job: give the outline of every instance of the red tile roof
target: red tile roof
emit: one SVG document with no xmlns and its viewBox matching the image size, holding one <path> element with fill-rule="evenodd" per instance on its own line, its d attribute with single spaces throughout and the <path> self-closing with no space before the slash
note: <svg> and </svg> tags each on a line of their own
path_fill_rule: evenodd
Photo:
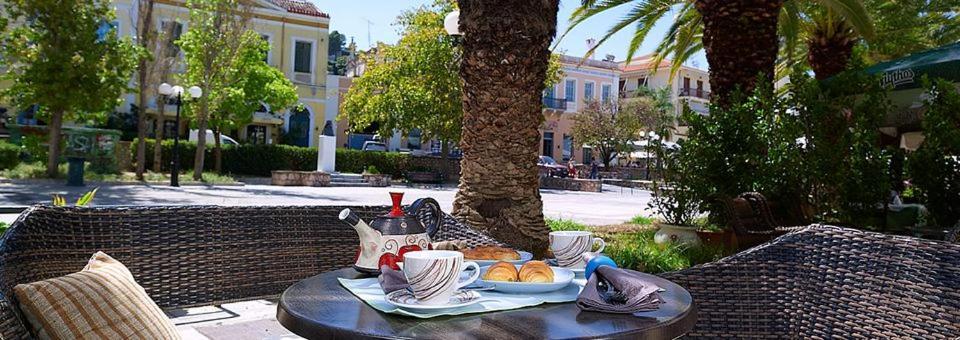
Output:
<svg viewBox="0 0 960 340">
<path fill-rule="evenodd" d="M 311 16 L 329 18 L 329 15 L 320 11 L 313 3 L 305 0 L 270 0 L 270 1 L 291 13 L 301 14 Z"/>
<path fill-rule="evenodd" d="M 629 64 L 625 61 L 620 63 L 621 68 L 623 72 L 629 72 L 633 71 L 651 69 L 654 67 L 653 62 L 653 58 L 652 54 L 647 54 L 630 60 Z M 671 61 L 667 59 L 664 59 L 660 62 L 659 67 L 661 69 L 670 69 Z"/>
</svg>

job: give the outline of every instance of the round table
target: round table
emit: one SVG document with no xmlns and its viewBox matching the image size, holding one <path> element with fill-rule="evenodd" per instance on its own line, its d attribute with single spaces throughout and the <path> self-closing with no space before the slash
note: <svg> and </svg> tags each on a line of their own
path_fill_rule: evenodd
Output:
<svg viewBox="0 0 960 340">
<path fill-rule="evenodd" d="M 352 269 L 342 269 L 308 278 L 289 287 L 280 297 L 277 319 L 287 329 L 298 335 L 309 339 L 358 338 L 513 338 L 521 339 L 539 338 L 619 338 L 642 339 L 673 339 L 690 331 L 696 322 L 696 306 L 689 293 L 681 287 L 667 280 L 651 275 L 650 281 L 665 289 L 660 295 L 666 302 L 656 311 L 632 314 L 613 314 L 581 311 L 574 303 L 545 304 L 513 310 L 439 317 L 424 319 L 385 313 L 373 309 L 340 285 L 336 278 L 356 279 L 366 277 Z"/>
</svg>

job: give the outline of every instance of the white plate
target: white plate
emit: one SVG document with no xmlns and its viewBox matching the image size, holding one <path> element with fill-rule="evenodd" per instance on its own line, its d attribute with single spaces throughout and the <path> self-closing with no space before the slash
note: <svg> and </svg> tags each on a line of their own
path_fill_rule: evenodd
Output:
<svg viewBox="0 0 960 340">
<path fill-rule="evenodd" d="M 554 283 L 548 283 L 515 282 L 493 281 L 489 281 L 481 279 L 490 266 L 481 267 L 481 276 L 477 281 L 483 286 L 493 286 L 493 290 L 506 293 L 515 293 L 530 294 L 550 292 L 562 289 L 569 285 L 576 276 L 574 272 L 568 269 L 557 267 L 550 267 L 554 273 Z M 522 265 L 516 265 L 518 270 Z"/>
<path fill-rule="evenodd" d="M 508 261 L 503 261 L 508 263 L 517 264 L 522 264 L 527 262 L 533 259 L 533 254 L 528 252 L 522 251 L 516 251 L 520 256 L 520 260 Z M 480 267 L 489 266 L 494 264 L 501 261 L 497 260 L 485 260 L 465 259 L 465 261 L 469 261 L 476 262 Z"/>
<path fill-rule="evenodd" d="M 437 305 L 429 305 L 421 304 L 409 290 L 404 289 L 391 292 L 385 296 L 385 301 L 390 304 L 402 309 L 413 312 L 435 312 L 459 308 L 471 305 L 480 302 L 480 293 L 468 290 L 461 290 L 454 292 L 447 304 Z"/>
</svg>

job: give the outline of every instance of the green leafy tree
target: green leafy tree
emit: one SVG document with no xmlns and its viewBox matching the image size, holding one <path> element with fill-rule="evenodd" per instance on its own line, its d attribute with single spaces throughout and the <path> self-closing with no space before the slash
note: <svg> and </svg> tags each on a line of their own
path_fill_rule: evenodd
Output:
<svg viewBox="0 0 960 340">
<path fill-rule="evenodd" d="M 220 154 L 219 137 L 224 128 L 231 128 L 250 120 L 252 114 L 261 103 L 271 101 L 278 106 L 270 109 L 278 110 L 290 103 L 291 82 L 276 79 L 280 72 L 267 66 L 262 60 L 266 47 L 257 34 L 250 29 L 252 14 L 251 3 L 247 0 L 189 0 L 186 5 L 190 10 L 189 28 L 177 42 L 185 54 L 186 71 L 182 76 L 181 83 L 198 86 L 204 91 L 199 100 L 186 103 L 186 113 L 192 116 L 199 132 L 194 163 L 194 180 L 201 180 L 204 167 L 207 129 L 214 130 L 216 154 Z M 261 58 L 257 62 L 252 58 Z"/>
<path fill-rule="evenodd" d="M 344 75 L 345 73 L 347 60 L 344 55 L 346 51 L 346 36 L 336 30 L 332 30 L 328 36 L 328 73 L 335 75 Z"/>
<path fill-rule="evenodd" d="M 110 2 L 90 0 L 73 1 L 69 5 L 53 0 L 13 0 L 5 2 L 4 9 L 8 21 L 22 23 L 8 29 L 0 40 L 0 58 L 6 62 L 8 70 L 0 78 L 12 81 L 12 85 L 0 93 L 15 106 L 23 108 L 39 104 L 41 118 L 48 122 L 49 130 L 48 141 L 49 147 L 46 174 L 51 177 L 56 177 L 61 150 L 61 129 L 64 121 L 82 120 L 111 111 L 120 103 L 120 95 L 130 90 L 128 84 L 142 50 L 126 38 L 121 38 L 110 24 L 115 18 Z"/>
<path fill-rule="evenodd" d="M 655 109 L 650 102 L 634 100 L 628 103 L 622 99 L 620 103 L 611 101 L 589 100 L 577 114 L 572 117 L 574 122 L 572 129 L 573 138 L 579 142 L 592 147 L 597 152 L 604 167 L 609 168 L 611 161 L 619 155 L 631 151 L 633 147 L 632 142 L 638 139 L 638 135 L 643 127 L 641 119 Z"/>
<path fill-rule="evenodd" d="M 960 220 L 960 157 L 960 106 L 960 93 L 956 92 L 954 84 L 943 80 L 927 82 L 926 88 L 930 98 L 926 104 L 927 109 L 922 123 L 925 139 L 918 150 L 909 155 L 909 170 L 914 184 L 937 225 L 947 228 L 956 225 Z"/>
<path fill-rule="evenodd" d="M 294 106 L 298 102 L 297 88 L 281 71 L 267 64 L 264 60 L 270 46 L 255 31 L 249 30 L 243 34 L 240 48 L 233 60 L 232 69 L 221 88 L 213 89 L 208 95 L 217 102 L 216 110 L 211 113 L 210 126 L 214 133 L 215 143 L 215 171 L 222 172 L 222 147 L 220 143 L 220 135 L 225 131 L 233 130 L 252 122 L 254 113 L 264 104 L 273 112 L 278 112 Z"/>
</svg>

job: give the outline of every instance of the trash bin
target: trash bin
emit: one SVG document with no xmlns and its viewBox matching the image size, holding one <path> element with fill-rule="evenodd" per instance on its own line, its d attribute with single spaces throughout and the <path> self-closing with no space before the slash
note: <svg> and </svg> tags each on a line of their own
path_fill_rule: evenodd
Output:
<svg viewBox="0 0 960 340">
<path fill-rule="evenodd" d="M 84 186 L 84 163 L 85 159 L 81 157 L 67 157 L 68 164 L 67 185 L 70 186 Z"/>
</svg>

